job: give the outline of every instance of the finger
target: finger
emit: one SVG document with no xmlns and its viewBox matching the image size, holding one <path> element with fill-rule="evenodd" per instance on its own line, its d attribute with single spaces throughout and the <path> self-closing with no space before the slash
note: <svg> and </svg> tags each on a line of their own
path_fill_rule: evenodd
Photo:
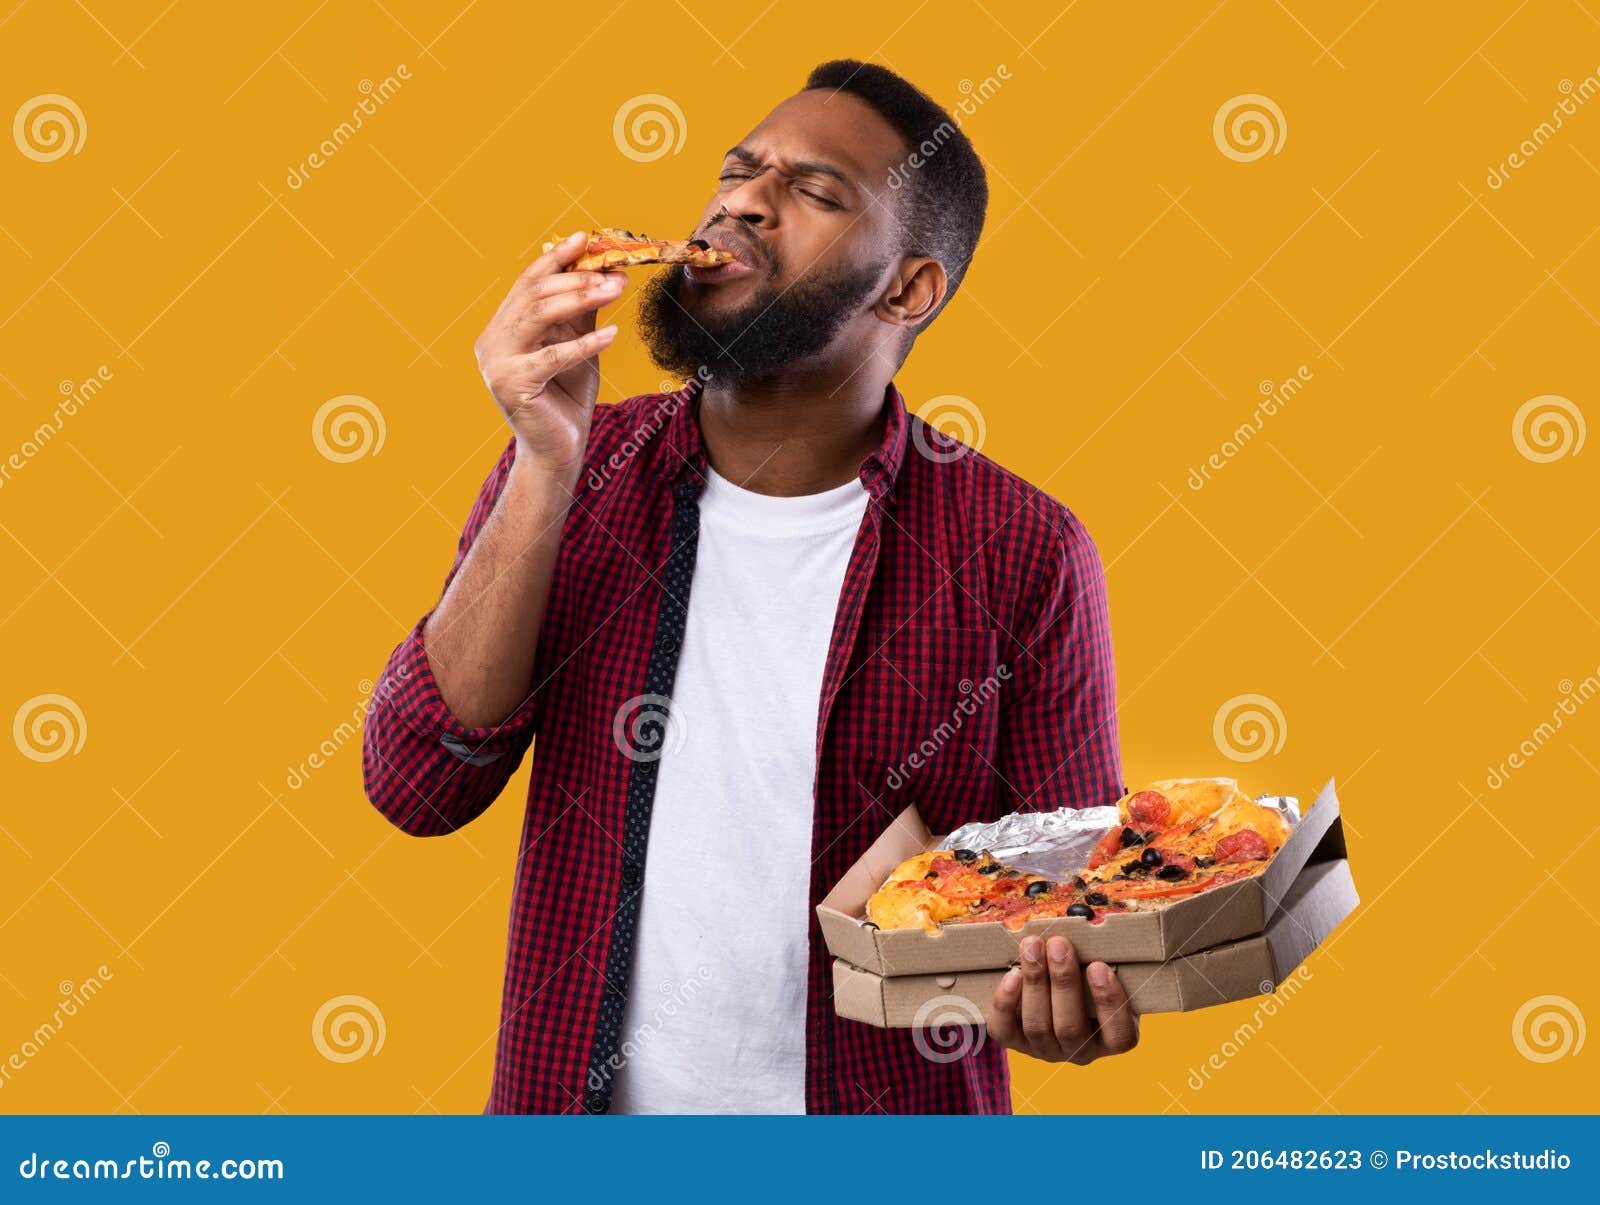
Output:
<svg viewBox="0 0 1600 1205">
<path fill-rule="evenodd" d="M 521 273 L 524 278 L 550 275 L 564 270 L 584 254 L 588 243 L 588 231 L 579 230 L 547 246 L 537 258 Z"/>
<path fill-rule="evenodd" d="M 531 296 L 521 302 L 507 315 L 506 328 L 508 337 L 515 342 L 532 342 L 532 335 L 596 310 L 617 300 L 623 291 L 623 283 L 619 274 L 592 285 L 557 292 L 553 295 Z"/>
<path fill-rule="evenodd" d="M 518 298 L 539 298 L 552 297 L 564 293 L 599 286 L 614 286 L 627 283 L 625 273 L 610 271 L 574 271 L 526 279 L 508 296 Z"/>
<path fill-rule="evenodd" d="M 1021 944 L 1021 969 L 1022 977 L 1021 1026 L 1029 1051 L 1037 1057 L 1049 1059 L 1059 1056 L 1052 1020 L 1051 989 L 1044 961 L 1043 941 L 1036 937 L 1027 937 Z"/>
<path fill-rule="evenodd" d="M 1005 973 L 996 989 L 988 1025 L 989 1032 L 992 1038 L 1003 1046 L 1016 1047 L 1020 1042 L 1019 1006 L 1023 982 L 1021 972 L 1014 966 Z"/>
<path fill-rule="evenodd" d="M 1099 1026 L 1099 1040 L 1106 1053 L 1121 1053 L 1132 1049 L 1137 1042 L 1138 1034 L 1137 1021 L 1126 993 L 1112 969 L 1102 961 L 1089 964 L 1087 973 L 1091 992 L 1094 998 Z"/>
<path fill-rule="evenodd" d="M 1086 1012 L 1080 965 L 1075 949 L 1065 937 L 1052 937 L 1047 943 L 1047 960 L 1051 993 L 1052 1017 L 1056 1041 L 1067 1059 L 1079 1058 L 1086 1054 L 1095 1034 L 1095 1029 Z"/>
<path fill-rule="evenodd" d="M 506 374 L 511 379 L 529 385 L 541 385 L 562 372 L 596 355 L 612 342 L 617 332 L 616 324 L 611 325 L 586 333 L 578 338 L 552 344 L 521 356 L 510 357 L 506 363 Z"/>
<path fill-rule="evenodd" d="M 548 276 L 519 278 L 502 300 L 489 324 L 491 328 L 508 326 L 513 323 L 529 304 L 592 288 L 611 288 L 615 295 L 620 295 L 619 284 L 625 284 L 623 273 L 581 272 L 567 272 Z"/>
</svg>

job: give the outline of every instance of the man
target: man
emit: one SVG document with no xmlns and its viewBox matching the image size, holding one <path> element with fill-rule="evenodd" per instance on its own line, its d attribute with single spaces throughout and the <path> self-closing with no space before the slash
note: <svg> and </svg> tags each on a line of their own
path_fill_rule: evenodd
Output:
<svg viewBox="0 0 1600 1205">
<path fill-rule="evenodd" d="M 518 865 L 490 1112 L 1009 1112 L 1005 1047 L 1074 1063 L 1132 1048 L 1138 1033 L 1121 987 L 1103 963 L 1081 970 L 1068 941 L 1030 942 L 995 994 L 986 1044 L 957 1061 L 922 1057 L 912 1031 L 884 1031 L 836 1017 L 814 906 L 897 813 L 913 802 L 936 831 L 1018 810 L 1108 804 L 1122 793 L 1103 570 L 1087 533 L 1061 504 L 910 416 L 891 379 L 915 340 L 956 292 L 981 231 L 988 191 L 978 156 L 934 102 L 887 69 L 845 60 L 823 65 L 729 152 L 694 236 L 737 257 L 724 268 L 667 270 L 641 293 L 641 326 L 656 361 L 693 380 L 683 390 L 597 407 L 598 355 L 617 333 L 594 315 L 624 292 L 623 274 L 566 271 L 584 248 L 577 234 L 538 258 L 518 279 L 475 346 L 481 371 L 513 432 L 469 519 L 440 603 L 393 653 L 364 737 L 367 794 L 392 822 L 417 836 L 452 832 L 487 808 L 538 734 Z"/>
</svg>

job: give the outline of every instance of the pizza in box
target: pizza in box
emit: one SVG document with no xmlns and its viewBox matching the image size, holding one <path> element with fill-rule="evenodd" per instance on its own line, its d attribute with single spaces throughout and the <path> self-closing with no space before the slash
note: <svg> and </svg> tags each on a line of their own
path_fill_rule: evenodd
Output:
<svg viewBox="0 0 1600 1205">
<path fill-rule="evenodd" d="M 1289 836 L 1289 824 L 1281 810 L 1249 798 L 1232 779 L 1162 779 L 1117 801 L 1118 822 L 1107 829 L 1083 865 L 1059 881 L 1011 867 L 984 850 L 961 848 L 925 851 L 900 864 L 867 903 L 867 921 L 881 929 L 919 928 L 934 934 L 944 925 L 997 922 L 1014 931 L 1033 919 L 1076 916 L 1096 923 L 1118 912 L 1153 911 L 1231 882 L 1259 875 Z"/>
</svg>

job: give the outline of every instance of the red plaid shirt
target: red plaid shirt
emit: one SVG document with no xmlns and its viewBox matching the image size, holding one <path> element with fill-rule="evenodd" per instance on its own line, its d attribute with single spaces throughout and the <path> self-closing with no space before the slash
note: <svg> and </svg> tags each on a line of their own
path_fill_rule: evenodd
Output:
<svg viewBox="0 0 1600 1205">
<path fill-rule="evenodd" d="M 498 727 L 464 728 L 448 710 L 428 667 L 420 623 L 392 654 L 366 724 L 363 766 L 368 797 L 391 822 L 415 836 L 450 833 L 493 803 L 538 733 L 516 877 L 490 1112 L 603 1112 L 609 1106 L 654 787 L 653 763 L 626 756 L 613 724 L 643 694 L 669 695 L 698 528 L 696 500 L 706 460 L 696 419 L 697 384 L 677 394 L 651 394 L 596 408 L 582 482 L 566 521 L 528 698 Z M 911 416 L 891 385 L 883 442 L 859 470 L 870 500 L 847 568 L 825 667 L 817 727 L 811 895 L 815 905 L 904 806 L 914 801 L 935 832 L 1021 810 L 1108 804 L 1121 794 L 1112 653 L 1102 567 L 1088 533 L 1062 504 Z M 809 1112 L 1009 1112 L 1005 1052 L 992 1042 L 951 1063 L 923 1058 L 908 1030 L 881 1030 L 834 1015 L 829 956 L 812 918 L 806 1022 L 806 1099 Z M 458 545 L 457 568 L 494 505 L 514 459 L 509 445 L 485 483 Z M 706 867 L 708 874 L 748 875 L 759 908 L 761 867 Z M 761 824 L 761 800 L 750 800 L 750 824 Z"/>
</svg>

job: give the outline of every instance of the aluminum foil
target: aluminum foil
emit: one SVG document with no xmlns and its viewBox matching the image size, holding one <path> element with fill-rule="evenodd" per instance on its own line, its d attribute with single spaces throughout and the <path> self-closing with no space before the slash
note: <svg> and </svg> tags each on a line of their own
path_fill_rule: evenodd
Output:
<svg viewBox="0 0 1600 1205">
<path fill-rule="evenodd" d="M 1119 823 L 1118 809 L 1113 805 L 1080 809 L 1064 808 L 1049 812 L 1013 813 L 991 823 L 971 823 L 955 830 L 939 844 L 942 849 L 966 848 L 980 851 L 987 850 L 993 857 L 1018 870 L 1061 881 L 1081 872 L 1087 865 L 1090 853 L 1106 830 Z M 1260 795 L 1255 802 L 1279 809 L 1291 827 L 1300 819 L 1297 797 L 1282 795 Z"/>
</svg>

